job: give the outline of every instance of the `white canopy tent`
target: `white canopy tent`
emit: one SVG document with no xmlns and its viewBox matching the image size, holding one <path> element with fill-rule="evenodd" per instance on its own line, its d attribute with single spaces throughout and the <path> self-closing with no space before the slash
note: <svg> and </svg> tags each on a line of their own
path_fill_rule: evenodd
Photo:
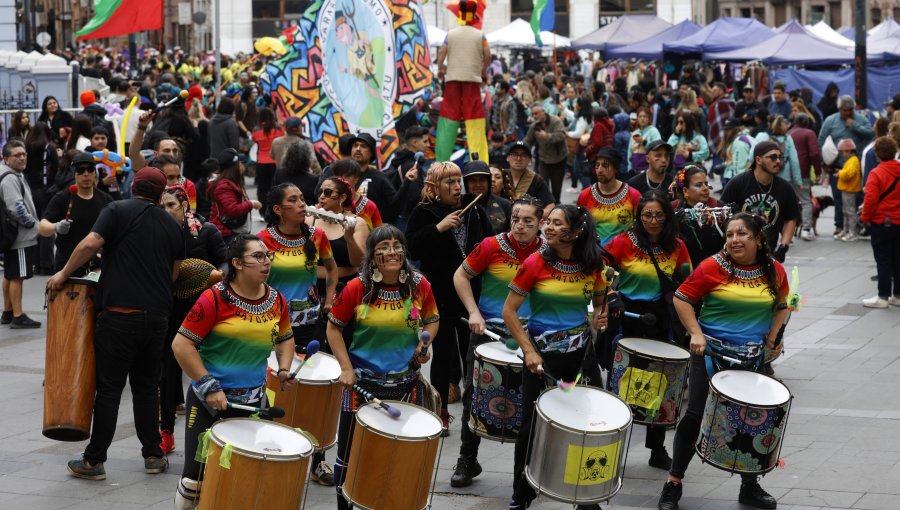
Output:
<svg viewBox="0 0 900 510">
<path fill-rule="evenodd" d="M 529 22 L 521 18 L 518 18 L 509 24 L 497 30 L 486 35 L 486 37 L 491 46 L 498 47 L 536 47 L 537 44 Z M 570 46 L 572 42 L 568 38 L 545 31 L 540 33 L 542 41 L 545 47 L 554 47 L 561 48 Z"/>
<path fill-rule="evenodd" d="M 826 41 L 845 47 L 854 47 L 856 42 L 842 35 L 832 28 L 823 19 L 817 23 L 813 25 L 806 25 L 805 27 L 814 35 Z"/>
<path fill-rule="evenodd" d="M 429 42 L 429 45 L 433 47 L 438 47 L 442 45 L 446 37 L 447 32 L 433 25 L 427 25 L 426 28 L 427 37 Z"/>
</svg>

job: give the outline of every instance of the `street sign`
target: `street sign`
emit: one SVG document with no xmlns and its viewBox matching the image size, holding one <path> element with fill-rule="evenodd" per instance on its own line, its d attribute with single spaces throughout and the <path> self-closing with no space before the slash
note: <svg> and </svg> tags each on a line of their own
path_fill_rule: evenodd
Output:
<svg viewBox="0 0 900 510">
<path fill-rule="evenodd" d="M 41 32 L 37 34 L 36 39 L 37 44 L 44 48 L 50 45 L 52 39 L 50 35 L 46 32 Z"/>
</svg>

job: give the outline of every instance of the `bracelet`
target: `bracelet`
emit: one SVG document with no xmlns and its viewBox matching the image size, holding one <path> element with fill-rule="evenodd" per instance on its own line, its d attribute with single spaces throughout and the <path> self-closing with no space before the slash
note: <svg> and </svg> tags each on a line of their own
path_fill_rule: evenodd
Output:
<svg viewBox="0 0 900 510">
<path fill-rule="evenodd" d="M 289 372 L 289 369 L 287 368 L 279 368 L 276 373 L 276 375 L 280 374 L 282 372 Z"/>
</svg>

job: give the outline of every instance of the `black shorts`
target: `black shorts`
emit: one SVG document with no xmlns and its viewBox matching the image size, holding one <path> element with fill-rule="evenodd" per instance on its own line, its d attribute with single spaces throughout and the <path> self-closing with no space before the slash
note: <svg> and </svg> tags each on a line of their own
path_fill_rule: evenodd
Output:
<svg viewBox="0 0 900 510">
<path fill-rule="evenodd" d="M 33 276 L 34 266 L 37 261 L 37 252 L 35 251 L 36 245 L 31 247 L 6 250 L 4 253 L 4 276 L 7 280 L 24 279 L 29 279 Z"/>
</svg>

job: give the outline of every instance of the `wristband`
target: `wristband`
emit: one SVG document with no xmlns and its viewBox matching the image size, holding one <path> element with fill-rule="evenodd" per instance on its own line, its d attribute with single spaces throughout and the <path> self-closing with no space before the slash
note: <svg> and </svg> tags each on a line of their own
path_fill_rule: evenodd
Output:
<svg viewBox="0 0 900 510">
<path fill-rule="evenodd" d="M 222 388 L 217 380 L 209 374 L 206 374 L 197 381 L 195 385 L 196 390 L 200 397 L 204 399 L 210 394 L 215 392 L 222 391 Z"/>
<path fill-rule="evenodd" d="M 282 372 L 289 372 L 289 369 L 287 368 L 279 368 L 276 373 L 276 375 L 280 374 Z"/>
</svg>

